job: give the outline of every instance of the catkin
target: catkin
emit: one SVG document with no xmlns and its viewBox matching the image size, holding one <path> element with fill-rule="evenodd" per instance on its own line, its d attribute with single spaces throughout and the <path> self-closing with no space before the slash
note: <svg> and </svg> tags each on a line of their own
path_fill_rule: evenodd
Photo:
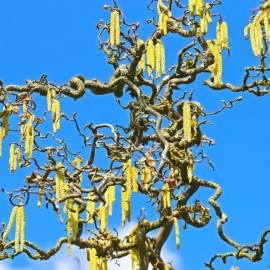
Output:
<svg viewBox="0 0 270 270">
<path fill-rule="evenodd" d="M 110 43 L 112 46 L 116 45 L 120 45 L 120 23 L 119 12 L 116 10 L 115 10 L 111 13 L 110 26 Z"/>
<path fill-rule="evenodd" d="M 97 253 L 95 248 L 91 248 L 90 251 L 90 270 L 98 270 L 97 259 Z"/>
<path fill-rule="evenodd" d="M 189 102 L 185 102 L 183 106 L 183 126 L 184 138 L 187 142 L 191 142 L 192 137 L 191 130 L 191 113 L 190 106 Z"/>
<path fill-rule="evenodd" d="M 42 189 L 44 188 L 40 188 L 39 191 L 38 200 L 37 205 L 39 208 L 42 207 L 42 195 L 44 190 Z"/>
<path fill-rule="evenodd" d="M 179 228 L 178 219 L 175 217 L 173 217 L 174 221 L 175 232 L 176 246 L 178 250 L 180 247 L 180 232 Z"/>
<path fill-rule="evenodd" d="M 13 142 L 10 146 L 9 154 L 10 154 L 9 160 L 10 172 L 14 172 L 16 170 L 17 164 L 15 150 L 15 146 Z"/>
<path fill-rule="evenodd" d="M 16 217 L 15 236 L 15 252 L 19 252 L 23 251 L 25 239 L 25 220 L 24 207 L 22 206 L 18 206 L 18 208 L 16 212 Z"/>
<path fill-rule="evenodd" d="M 167 182 L 165 183 L 164 184 L 162 188 L 162 192 L 163 204 L 163 209 L 169 208 L 171 206 L 170 195 L 170 188 L 168 183 Z"/>
<path fill-rule="evenodd" d="M 122 225 L 124 228 L 126 220 L 130 221 L 130 213 L 131 195 L 131 183 L 130 178 L 127 178 L 125 187 L 122 187 L 122 195 L 121 199 L 122 211 Z"/>
<path fill-rule="evenodd" d="M 196 4 L 196 0 L 189 0 L 188 2 L 189 10 L 192 16 L 193 14 L 194 16 L 194 12 Z"/>
<path fill-rule="evenodd" d="M 187 175 L 189 183 L 191 183 L 192 179 L 194 166 L 192 164 L 188 164 L 187 167 Z"/>
<path fill-rule="evenodd" d="M 139 270 L 140 268 L 140 258 L 138 250 L 133 248 L 133 250 L 132 248 L 130 252 L 132 263 L 132 270 Z"/>
<path fill-rule="evenodd" d="M 88 200 L 89 200 L 87 204 L 87 220 L 88 224 L 92 224 L 94 221 L 93 217 L 95 212 L 95 203 L 94 198 L 95 200 L 95 195 L 92 193 L 88 193 Z"/>
<path fill-rule="evenodd" d="M 5 241 L 5 239 L 6 239 L 8 235 L 11 230 L 13 224 L 17 213 L 19 207 L 17 206 L 15 206 L 12 210 L 8 224 L 4 233 L 3 234 L 2 239 L 3 237 L 3 241 Z"/>
<path fill-rule="evenodd" d="M 134 167 L 132 167 L 131 170 L 131 176 L 132 190 L 134 193 L 138 193 L 138 182 L 137 184 L 138 176 L 138 172 L 136 168 Z"/>
<path fill-rule="evenodd" d="M 140 60 L 138 64 L 139 69 L 140 69 L 144 72 L 146 70 L 145 59 L 145 53 L 143 53 Z M 145 43 L 144 42 L 144 41 L 139 39 L 137 43 L 138 45 L 139 46 Z"/>
<path fill-rule="evenodd" d="M 34 141 L 34 129 L 32 124 L 33 120 L 32 117 L 30 117 L 26 127 L 25 136 L 25 152 L 28 156 L 28 158 L 30 158 L 32 157 Z"/>
<path fill-rule="evenodd" d="M 161 55 L 160 42 L 157 42 L 155 46 L 155 54 L 156 58 L 155 56 L 156 64 L 155 62 L 156 72 L 156 78 L 158 79 L 161 75 Z"/>
<path fill-rule="evenodd" d="M 52 105 L 51 111 L 52 111 L 53 128 L 53 132 L 56 133 L 60 128 L 60 123 L 61 113 L 60 104 L 59 100 L 55 99 L 54 98 Z"/>
<path fill-rule="evenodd" d="M 68 239 L 68 254 L 70 257 L 71 253 L 71 244 L 73 240 L 76 240 L 76 236 L 78 228 L 79 215 L 79 211 L 78 206 L 73 204 L 72 200 L 69 199 L 68 202 L 68 217 L 66 231 L 67 229 Z"/>
<path fill-rule="evenodd" d="M 265 34 L 267 41 L 270 42 L 270 27 L 269 20 L 270 14 L 270 10 L 266 10 L 263 17 L 263 21 Z"/>
<path fill-rule="evenodd" d="M 214 57 L 214 65 L 213 63 L 210 67 L 210 69 L 214 78 L 214 83 L 217 87 L 218 86 L 222 84 L 222 59 L 221 48 L 214 43 L 217 43 L 216 40 L 208 40 L 207 42 L 208 46 Z"/>
<path fill-rule="evenodd" d="M 161 40 L 157 40 L 157 42 L 155 46 L 155 60 L 156 76 L 157 80 L 161 75 L 161 73 L 164 74 L 165 72 L 166 59 L 165 54 L 165 50 L 164 45 Z"/>
<path fill-rule="evenodd" d="M 200 22 L 201 32 L 204 36 L 208 31 L 208 24 L 205 13 L 203 13 L 203 14 L 200 18 Z"/>
<path fill-rule="evenodd" d="M 205 8 L 206 6 L 206 11 L 205 16 L 208 23 L 212 23 L 211 11 L 211 7 L 209 3 L 206 3 Z"/>
<path fill-rule="evenodd" d="M 196 7 L 195 5 L 196 9 L 196 15 L 200 16 L 201 17 L 204 12 L 204 0 L 196 0 L 196 5 L 195 3 Z"/>
<path fill-rule="evenodd" d="M 47 91 L 47 110 L 48 112 L 51 111 L 52 103 L 52 97 L 51 88 L 48 88 Z"/>
<path fill-rule="evenodd" d="M 149 183 L 151 182 L 153 174 L 155 173 L 155 160 L 148 154 L 145 155 L 145 160 L 142 165 L 142 167 L 141 180 L 143 184 L 145 189 L 148 189 Z"/>
<path fill-rule="evenodd" d="M 106 196 L 106 205 L 108 209 L 108 213 L 111 217 L 112 216 L 113 208 L 112 206 L 114 201 L 116 200 L 115 195 L 115 186 L 113 185 L 114 186 L 109 186 L 106 191 L 105 198 Z"/>
<path fill-rule="evenodd" d="M 98 213 L 98 217 L 100 224 L 100 228 L 101 232 L 106 232 L 108 227 L 108 223 L 107 210 L 106 205 L 103 205 L 103 204 L 99 206 Z"/>
<path fill-rule="evenodd" d="M 65 183 L 64 174 L 64 168 L 60 168 L 63 166 L 61 162 L 57 164 L 57 166 L 58 170 L 56 171 L 55 182 L 55 192 L 56 198 L 58 201 L 62 199 L 65 195 L 67 187 L 67 184 Z"/>
<path fill-rule="evenodd" d="M 20 231 L 20 251 L 22 252 L 24 247 L 25 241 L 25 216 L 24 207 L 22 206 L 20 207 L 19 208 L 21 212 L 21 216 L 20 214 L 21 219 L 20 226 L 21 224 Z"/>
<path fill-rule="evenodd" d="M 9 127 L 9 113 L 7 112 L 6 111 L 2 118 L 3 135 L 3 139 L 4 138 L 8 135 Z"/>
<path fill-rule="evenodd" d="M 250 26 L 250 39 L 252 50 L 255 56 L 260 56 L 261 54 L 261 50 L 263 46 L 262 43 L 262 34 L 260 26 L 260 23 L 256 22 L 254 22 L 249 24 Z"/>
<path fill-rule="evenodd" d="M 155 68 L 155 47 L 152 39 L 149 39 L 147 45 L 147 59 L 148 71 L 148 75 L 151 76 L 153 71 Z"/>
<path fill-rule="evenodd" d="M 223 21 L 219 21 L 216 28 L 216 45 L 221 49 L 227 49 L 228 47 L 228 27 L 227 23 Z"/>
</svg>

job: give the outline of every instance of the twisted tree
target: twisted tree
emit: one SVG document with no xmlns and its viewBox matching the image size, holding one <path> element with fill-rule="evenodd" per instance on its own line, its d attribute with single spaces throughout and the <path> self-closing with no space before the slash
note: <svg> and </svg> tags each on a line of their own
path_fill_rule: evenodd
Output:
<svg viewBox="0 0 270 270">
<path fill-rule="evenodd" d="M 85 250 L 91 270 L 107 269 L 107 262 L 131 255 L 132 269 L 176 269 L 162 258 L 161 251 L 171 233 L 175 233 L 176 247 L 180 248 L 180 221 L 184 228 L 190 227 L 201 228 L 209 223 L 213 214 L 217 216 L 217 233 L 231 248 L 230 252 L 215 255 L 204 265 L 211 270 L 215 269 L 214 262 L 219 258 L 225 263 L 228 257 L 258 261 L 262 258 L 269 229 L 263 232 L 258 242 L 251 245 L 241 244 L 229 237 L 223 228 L 228 218 L 217 201 L 222 192 L 220 185 L 194 174 L 195 163 L 203 162 L 214 168 L 205 151 L 206 147 L 214 145 L 214 141 L 201 131 L 203 126 L 209 124 L 209 117 L 230 108 L 242 99 L 237 92 L 248 92 L 259 97 L 268 93 L 269 81 L 267 74 L 269 68 L 266 63 L 268 56 L 270 36 L 270 24 L 269 20 L 270 2 L 266 0 L 251 17 L 243 33 L 250 41 L 254 55 L 260 59 L 260 65 L 245 68 L 245 75 L 240 86 L 222 81 L 222 58 L 230 52 L 228 40 L 228 26 L 219 13 L 221 2 L 217 0 L 207 3 L 202 0 L 189 0 L 188 5 L 177 0 L 151 0 L 146 7 L 155 12 L 155 16 L 146 22 L 155 28 L 146 41 L 140 38 L 141 25 L 137 22 L 129 22 L 115 0 L 111 6 L 105 4 L 104 9 L 110 13 L 110 22 L 101 20 L 97 25 L 99 49 L 105 53 L 114 71 L 108 82 L 76 75 L 63 85 L 58 85 L 48 80 L 45 74 L 38 80 L 27 80 L 25 85 L 6 85 L 1 81 L 0 101 L 2 105 L 0 135 L 0 152 L 9 150 L 9 171 L 21 178 L 21 187 L 12 190 L 2 187 L 1 191 L 13 206 L 10 219 L 4 222 L 1 229 L 0 260 L 13 258 L 24 252 L 31 259 L 48 260 L 58 252 L 66 242 L 69 255 L 74 245 Z M 120 125 L 87 123 L 83 126 L 78 122 L 76 112 L 60 112 L 61 99 L 82 99 L 89 89 L 93 95 L 111 95 L 129 116 L 127 126 Z M 24 229 L 30 225 L 30 212 L 25 219 L 25 211 L 30 200 L 36 200 L 38 207 L 46 207 L 55 212 L 60 222 L 65 224 L 66 232 L 51 249 L 47 250 L 28 240 Z M 229 90 L 236 93 L 236 97 L 230 101 L 223 100 L 220 108 L 213 112 L 204 111 L 203 104 L 193 98 L 195 90 L 187 87 L 197 80 L 202 73 L 207 77 L 202 84 L 214 90 Z M 166 48 L 163 42 L 170 35 L 176 35 L 190 42 L 180 48 L 175 58 L 175 65 L 166 67 Z M 139 216 L 135 225 L 123 239 L 108 221 L 110 216 L 119 215 L 119 208 L 112 206 L 121 200 L 121 226 Z M 58 136 L 58 131 L 64 123 L 71 123 L 82 145 L 77 150 L 64 138 Z M 148 198 L 148 202 L 141 211 L 133 212 L 132 198 Z M 202 187 L 213 191 L 206 205 L 199 200 L 197 193 Z M 216 30 L 216 39 L 207 39 L 208 27 Z M 39 102 L 45 101 L 45 96 L 47 103 L 46 113 L 40 110 Z M 156 210 L 156 218 L 146 213 L 147 208 Z M 183 84 L 188 91 L 178 91 Z M 42 98 L 36 103 L 38 93 Z M 157 230 L 154 237 L 148 235 Z M 15 236 L 10 232 L 14 226 Z M 11 137 L 10 143 L 5 142 Z"/>
</svg>

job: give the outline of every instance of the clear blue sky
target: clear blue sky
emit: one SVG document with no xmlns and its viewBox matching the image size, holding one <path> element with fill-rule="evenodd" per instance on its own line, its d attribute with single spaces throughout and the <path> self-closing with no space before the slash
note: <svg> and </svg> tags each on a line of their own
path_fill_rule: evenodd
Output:
<svg viewBox="0 0 270 270">
<path fill-rule="evenodd" d="M 77 1 L 33 0 L 18 0 L 8 1 L 0 0 L 1 5 L 0 28 L 0 78 L 6 84 L 24 84 L 25 79 L 37 79 L 45 72 L 48 76 L 48 80 L 58 84 L 67 83 L 75 74 L 81 74 L 87 79 L 98 78 L 107 82 L 113 69 L 106 64 L 106 57 L 98 48 L 96 23 L 101 19 L 109 21 L 109 12 L 103 9 L 104 4 L 113 5 L 111 0 L 81 0 Z M 203 179 L 215 181 L 223 187 L 223 194 L 219 201 L 224 211 L 229 217 L 229 221 L 225 226 L 225 232 L 240 244 L 255 244 L 264 230 L 270 227 L 269 206 L 269 190 L 270 186 L 269 157 L 270 148 L 269 133 L 269 96 L 259 98 L 247 93 L 242 93 L 243 101 L 236 104 L 234 108 L 209 119 L 214 125 L 204 127 L 205 134 L 216 141 L 216 145 L 205 150 L 217 169 L 213 173 L 206 163 L 196 166 L 195 174 Z M 257 65 L 259 61 L 252 54 L 249 42 L 243 38 L 243 29 L 247 24 L 252 9 L 259 5 L 259 1 L 243 0 L 226 0 L 223 5 L 215 8 L 215 12 L 221 13 L 224 20 L 228 22 L 230 40 L 231 58 L 224 57 L 224 70 L 223 81 L 239 85 L 243 78 L 245 66 Z M 213 211 L 211 209 L 212 221 L 206 228 L 181 230 L 181 249 L 176 251 L 173 235 L 166 247 L 166 257 L 180 270 L 204 270 L 203 262 L 208 261 L 215 252 L 234 251 L 217 237 L 216 222 Z M 107 122 L 114 124 L 128 120 L 126 114 L 123 118 L 121 109 L 117 107 L 113 96 L 97 97 L 89 93 L 82 101 L 63 101 L 63 111 L 70 115 L 77 110 L 81 121 L 100 123 Z M 58 225 L 56 217 L 44 208 L 36 210 L 36 202 L 33 198 L 26 210 L 27 220 L 27 236 L 45 249 L 52 248 L 57 238 L 64 234 L 64 226 Z M 210 112 L 219 108 L 223 99 L 227 100 L 238 97 L 227 90 L 219 92 L 207 89 L 201 85 L 203 77 L 199 77 L 195 84 L 180 89 L 190 91 L 192 86 L 195 90 L 194 98 L 200 101 L 206 112 Z M 52 262 L 33 262 L 24 255 L 6 262 L 0 262 L 0 270 L 43 269 L 57 270 L 64 267 L 63 262 L 67 262 L 65 246 L 63 250 Z M 127 21 L 132 22 L 141 21 L 157 15 L 146 10 L 146 0 L 130 1 L 119 0 L 117 3 L 124 13 Z M 266 270 L 270 261 L 270 245 L 266 245 L 264 259 L 255 264 L 245 261 L 237 261 L 229 259 L 225 267 L 219 260 L 215 269 L 223 270 L 228 269 L 233 265 L 239 266 L 241 270 Z M 1 170 L 0 185 L 6 187 L 17 187 L 22 184 L 25 173 L 18 173 L 9 178 L 7 171 L 7 151 L 5 151 L 0 166 Z M 173 35 L 163 38 L 166 48 L 168 65 L 176 64 L 176 54 L 184 44 L 180 38 Z M 0 195 L 1 202 L 0 221 L 7 222 L 11 208 L 8 204 L 7 197 Z M 153 29 L 150 25 L 143 23 L 140 32 L 142 38 L 146 39 Z M 212 193 L 204 189 L 195 199 L 200 199 L 204 202 Z M 73 255 L 70 259 L 72 270 L 79 270 Z M 215 21 L 210 27 L 209 39 L 214 38 Z M 39 98 L 39 110 L 45 109 L 45 99 Z M 86 265 L 81 257 L 82 270 L 87 270 Z M 60 136 L 65 136 L 68 130 L 66 126 Z M 123 265 L 118 269 L 132 269 Z M 8 143 L 13 139 L 7 139 L 5 149 Z M 134 213 L 134 220 L 139 214 Z M 180 222 L 180 229 L 185 224 Z M 113 219 L 112 223 L 118 224 Z M 82 256 L 76 252 L 76 256 Z"/>
</svg>

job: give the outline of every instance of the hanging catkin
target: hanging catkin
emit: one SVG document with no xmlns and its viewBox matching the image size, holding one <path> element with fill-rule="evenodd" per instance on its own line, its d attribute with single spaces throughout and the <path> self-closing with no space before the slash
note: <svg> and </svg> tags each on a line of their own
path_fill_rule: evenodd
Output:
<svg viewBox="0 0 270 270">
<path fill-rule="evenodd" d="M 174 222 L 175 232 L 176 246 L 178 250 L 180 247 L 180 232 L 179 228 L 178 219 L 175 217 L 173 217 Z"/>
<path fill-rule="evenodd" d="M 138 64 L 139 69 L 140 69 L 144 72 L 146 70 L 145 59 L 145 53 L 142 53 L 141 59 L 140 60 Z M 137 43 L 138 45 L 139 46 L 145 43 L 144 42 L 144 41 L 139 39 Z"/>
<path fill-rule="evenodd" d="M 191 134 L 191 113 L 190 106 L 189 102 L 184 102 L 183 107 L 183 126 L 184 138 L 187 142 L 191 142 L 192 137 Z"/>
<path fill-rule="evenodd" d="M 116 45 L 120 45 L 120 23 L 119 12 L 117 10 L 113 10 L 111 14 L 110 25 L 110 43 L 112 46 Z"/>
<path fill-rule="evenodd" d="M 155 47 L 152 39 L 149 39 L 147 43 L 147 61 L 148 71 L 148 75 L 151 76 L 153 71 L 155 68 Z"/>
<path fill-rule="evenodd" d="M 122 225 L 124 228 L 126 220 L 130 221 L 131 194 L 132 192 L 131 186 L 132 184 L 131 172 L 132 168 L 132 161 L 130 158 L 128 161 L 123 164 L 123 167 L 125 179 L 125 186 L 122 186 L 121 196 L 122 216 Z"/>
<path fill-rule="evenodd" d="M 17 164 L 16 158 L 15 149 L 14 143 L 13 142 L 10 146 L 9 154 L 10 154 L 9 160 L 10 172 L 14 172 L 16 170 Z"/>
<path fill-rule="evenodd" d="M 95 200 L 95 195 L 92 193 L 88 193 L 88 197 L 87 210 L 87 220 L 88 224 L 90 224 L 94 223 L 94 219 L 93 219 L 95 212 L 95 203 L 94 198 Z"/>
<path fill-rule="evenodd" d="M 163 205 L 163 209 L 169 208 L 171 206 L 170 193 L 170 188 L 168 183 L 166 182 L 165 182 L 162 188 L 162 193 Z"/>
</svg>

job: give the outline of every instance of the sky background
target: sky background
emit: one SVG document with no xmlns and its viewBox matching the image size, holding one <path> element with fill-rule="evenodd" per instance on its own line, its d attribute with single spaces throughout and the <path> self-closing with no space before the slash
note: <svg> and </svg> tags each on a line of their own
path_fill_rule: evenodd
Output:
<svg viewBox="0 0 270 270">
<path fill-rule="evenodd" d="M 111 0 L 80 0 L 76 1 L 64 0 L 16 0 L 8 1 L 0 0 L 1 15 L 0 20 L 0 77 L 5 85 L 12 84 L 25 85 L 25 79 L 39 79 L 44 72 L 48 75 L 48 80 L 58 85 L 67 83 L 71 77 L 81 73 L 86 79 L 98 78 L 106 82 L 112 74 L 112 69 L 106 62 L 106 56 L 98 48 L 96 25 L 101 18 L 105 21 L 109 21 L 110 13 L 102 8 L 104 4 L 113 5 Z M 223 210 L 229 216 L 229 221 L 224 227 L 227 234 L 236 241 L 242 244 L 256 243 L 264 230 L 270 227 L 269 198 L 270 179 L 269 164 L 270 143 L 269 138 L 269 95 L 259 98 L 247 93 L 242 93 L 243 101 L 235 104 L 234 109 L 229 109 L 220 114 L 208 119 L 214 124 L 203 127 L 203 132 L 209 137 L 215 140 L 216 144 L 205 151 L 215 166 L 214 173 L 206 163 L 196 165 L 195 174 L 205 180 L 215 181 L 223 187 L 223 194 L 219 201 Z M 248 23 L 251 10 L 259 5 L 259 1 L 243 0 L 225 0 L 223 5 L 214 8 L 215 13 L 219 12 L 229 27 L 229 45 L 231 49 L 231 57 L 224 57 L 224 68 L 223 81 L 241 85 L 245 67 L 259 64 L 259 60 L 253 56 L 249 41 L 245 41 L 243 30 Z M 164 249 L 164 255 L 178 270 L 202 270 L 204 262 L 209 261 L 213 254 L 234 251 L 219 239 L 216 230 L 216 218 L 211 208 L 212 219 L 207 228 L 183 230 L 183 222 L 179 223 L 181 231 L 181 249 L 176 251 L 173 233 Z M 125 123 L 129 115 L 117 106 L 113 95 L 97 97 L 88 92 L 82 100 L 61 100 L 62 110 L 69 115 L 76 111 L 81 122 L 108 123 Z M 52 248 L 58 237 L 64 235 L 64 224 L 60 225 L 55 215 L 47 208 L 36 209 L 36 199 L 32 199 L 26 209 L 27 223 L 27 237 L 45 249 Z M 32 270 L 37 269 L 64 270 L 88 270 L 84 251 L 75 250 L 70 258 L 67 257 L 66 246 L 49 262 L 33 262 L 24 255 L 20 255 L 17 259 L 0 262 L 0 270 Z M 240 96 L 229 91 L 214 91 L 200 85 L 205 76 L 199 76 L 195 83 L 181 87 L 181 93 L 195 88 L 194 99 L 200 101 L 206 112 L 211 112 L 220 108 L 222 104 L 219 100 L 229 100 Z M 118 5 L 123 11 L 127 22 L 141 22 L 140 37 L 145 40 L 152 32 L 154 28 L 143 21 L 158 14 L 146 10 L 147 1 L 142 0 L 132 1 L 118 0 Z M 27 173 L 21 171 L 10 176 L 8 172 L 8 146 L 13 138 L 6 138 L 1 164 L 0 187 L 14 188 L 22 185 L 24 177 Z M 228 269 L 233 265 L 239 266 L 241 270 L 266 270 L 270 262 L 270 245 L 267 244 L 263 260 L 254 264 L 244 260 L 236 261 L 230 258 L 225 266 L 219 261 L 215 262 L 216 269 L 223 270 Z M 167 67 L 177 62 L 176 53 L 192 39 L 184 40 L 173 34 L 163 38 L 167 55 Z M 6 196 L 0 195 L 1 203 L 0 222 L 7 222 L 11 209 Z M 68 136 L 69 127 L 66 123 L 58 134 L 76 145 L 76 137 Z M 203 190 L 191 200 L 199 199 L 205 203 L 213 191 Z M 116 215 L 115 219 L 110 221 L 123 235 L 133 226 L 121 230 L 118 223 L 120 216 Z M 38 98 L 38 108 L 41 112 L 46 110 L 46 99 Z M 109 270 L 120 269 L 131 269 L 125 260 L 120 266 L 111 265 Z M 144 202 L 135 201 L 137 205 L 133 215 L 135 221 Z M 215 19 L 206 38 L 214 39 Z M 155 216 L 153 209 L 148 212 L 148 219 Z M 175 16 L 179 15 L 180 11 L 175 11 Z M 76 259 L 80 260 L 80 268 Z"/>
</svg>

